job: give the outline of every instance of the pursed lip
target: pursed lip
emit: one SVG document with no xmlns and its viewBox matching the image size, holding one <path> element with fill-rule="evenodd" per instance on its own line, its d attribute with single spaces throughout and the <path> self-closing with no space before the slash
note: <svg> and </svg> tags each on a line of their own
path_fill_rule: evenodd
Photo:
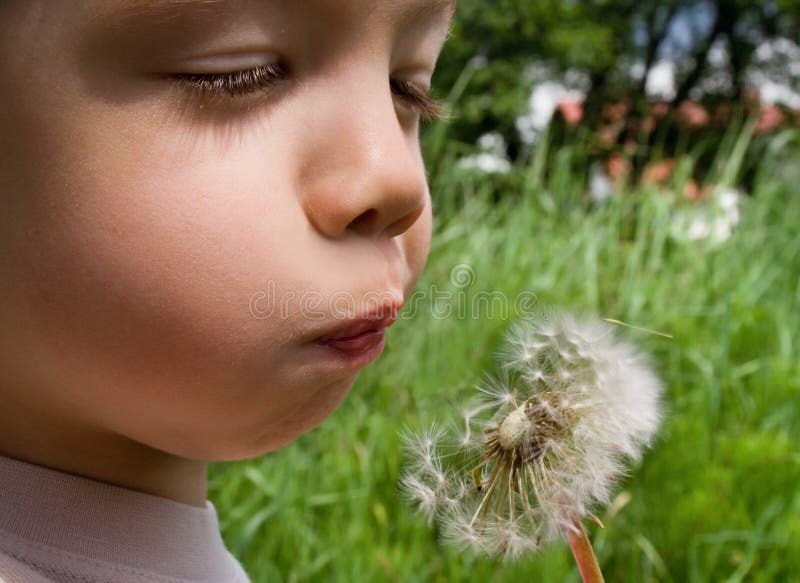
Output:
<svg viewBox="0 0 800 583">
<path fill-rule="evenodd" d="M 402 302 L 396 302 L 380 305 L 375 309 L 356 317 L 347 319 L 331 325 L 315 338 L 311 343 L 324 349 L 331 355 L 335 356 L 340 363 L 346 363 L 348 367 L 360 368 L 378 357 L 383 350 L 385 343 L 385 330 L 396 321 Z"/>
<path fill-rule="evenodd" d="M 333 318 L 326 322 L 326 326 L 318 328 L 309 335 L 309 343 L 313 350 L 313 358 L 321 365 L 333 365 L 337 371 L 345 370 L 354 372 L 370 363 L 381 355 L 386 344 L 386 329 L 396 321 L 403 303 L 402 296 L 396 300 L 389 300 L 373 306 L 368 310 L 349 318 Z"/>
<path fill-rule="evenodd" d="M 324 344 L 334 342 L 339 342 L 354 339 L 369 333 L 381 332 L 393 324 L 397 317 L 396 313 L 383 316 L 367 316 L 346 320 L 340 325 L 331 329 L 317 338 L 315 342 Z"/>
</svg>

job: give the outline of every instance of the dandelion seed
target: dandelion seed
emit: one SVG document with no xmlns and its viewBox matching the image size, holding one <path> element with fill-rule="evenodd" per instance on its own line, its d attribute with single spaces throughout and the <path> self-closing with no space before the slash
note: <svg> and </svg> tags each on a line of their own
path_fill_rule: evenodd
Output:
<svg viewBox="0 0 800 583">
<path fill-rule="evenodd" d="M 432 522 L 436 512 L 438 504 L 438 499 L 436 491 L 425 483 L 418 477 L 412 474 L 403 477 L 401 481 L 402 486 L 408 494 L 411 499 L 416 502 L 419 510 L 430 522 Z"/>
<path fill-rule="evenodd" d="M 466 430 L 460 439 L 450 440 L 437 428 L 405 441 L 411 458 L 409 473 L 403 478 L 403 489 L 429 519 L 438 519 L 448 540 L 483 553 L 514 558 L 554 539 L 567 538 L 586 581 L 603 581 L 581 522 L 585 518 L 600 522 L 592 512 L 597 505 L 608 504 L 617 478 L 625 473 L 625 460 L 638 460 L 654 436 L 661 419 L 661 384 L 644 354 L 631 345 L 616 338 L 612 327 L 602 320 L 579 318 L 564 314 L 542 325 L 528 323 L 511 329 L 502 357 L 501 377 L 490 379 L 478 387 L 478 402 L 466 410 L 463 420 Z"/>
</svg>

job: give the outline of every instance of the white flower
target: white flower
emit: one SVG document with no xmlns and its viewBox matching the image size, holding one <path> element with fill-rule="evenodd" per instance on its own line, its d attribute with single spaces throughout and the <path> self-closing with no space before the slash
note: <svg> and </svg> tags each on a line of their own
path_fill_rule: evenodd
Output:
<svg viewBox="0 0 800 583">
<path fill-rule="evenodd" d="M 700 240 L 707 240 L 712 246 L 722 244 L 732 236 L 734 228 L 739 224 L 741 217 L 739 206 L 744 197 L 738 190 L 718 188 L 714 191 L 712 199 L 705 204 L 699 203 L 689 208 L 684 208 L 675 212 L 672 220 L 671 231 L 672 238 L 689 242 Z"/>
<path fill-rule="evenodd" d="M 479 153 L 470 156 L 462 157 L 457 164 L 457 168 L 464 171 L 475 171 L 486 174 L 508 174 L 512 169 L 512 165 L 507 156 L 507 145 L 502 135 L 497 132 L 490 132 L 480 136 L 477 142 Z"/>
<path fill-rule="evenodd" d="M 469 171 L 473 170 L 486 174 L 508 174 L 512 168 L 511 162 L 507 158 L 490 153 L 485 152 L 462 158 L 458 161 L 457 166 L 460 170 Z"/>
<path fill-rule="evenodd" d="M 595 163 L 590 167 L 589 191 L 589 195 L 592 201 L 598 204 L 605 202 L 613 196 L 616 190 L 613 182 L 606 172 L 602 168 L 599 164 Z"/>
<path fill-rule="evenodd" d="M 586 94 L 586 89 L 568 88 L 567 83 L 575 85 L 582 84 L 583 79 L 577 79 L 573 71 L 571 79 L 565 79 L 565 83 L 552 80 L 546 80 L 538 83 L 534 86 L 528 101 L 528 111 L 515 119 L 515 125 L 523 143 L 532 144 L 536 142 L 540 133 L 550 124 L 559 104 L 564 101 L 583 102 Z"/>
<path fill-rule="evenodd" d="M 503 136 L 498 132 L 489 132 L 480 136 L 477 142 L 478 147 L 481 152 L 489 153 L 498 156 L 505 156 L 507 151 L 507 145 Z"/>
<path fill-rule="evenodd" d="M 675 79 L 676 73 L 676 66 L 674 62 L 670 60 L 660 60 L 651 68 L 646 81 L 646 93 L 648 97 L 663 100 L 670 101 L 675 98 L 676 90 L 676 83 Z"/>
<path fill-rule="evenodd" d="M 479 386 L 477 400 L 464 410 L 464 434 L 452 440 L 446 431 L 436 429 L 405 439 L 411 462 L 402 487 L 428 517 L 440 520 L 446 538 L 481 552 L 511 557 L 538 548 L 541 542 L 581 530 L 580 519 L 591 516 L 596 504 L 608 504 L 616 478 L 625 472 L 625 459 L 638 460 L 653 438 L 661 420 L 661 385 L 646 356 L 633 346 L 617 338 L 613 327 L 601 320 L 561 315 L 548 322 L 519 324 L 510 331 L 502 358 L 501 376 Z"/>
</svg>

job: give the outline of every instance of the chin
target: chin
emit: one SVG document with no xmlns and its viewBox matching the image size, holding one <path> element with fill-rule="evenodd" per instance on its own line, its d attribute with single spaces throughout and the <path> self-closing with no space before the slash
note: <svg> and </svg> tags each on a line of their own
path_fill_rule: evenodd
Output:
<svg viewBox="0 0 800 583">
<path fill-rule="evenodd" d="M 295 406 L 292 412 L 286 414 L 283 418 L 263 421 L 257 430 L 250 430 L 246 435 L 235 438 L 227 447 L 215 448 L 211 457 L 205 458 L 209 461 L 238 461 L 258 457 L 288 445 L 305 433 L 317 427 L 333 414 L 346 397 L 358 376 L 357 373 L 345 379 L 339 380 L 314 392 L 302 403 Z"/>
</svg>

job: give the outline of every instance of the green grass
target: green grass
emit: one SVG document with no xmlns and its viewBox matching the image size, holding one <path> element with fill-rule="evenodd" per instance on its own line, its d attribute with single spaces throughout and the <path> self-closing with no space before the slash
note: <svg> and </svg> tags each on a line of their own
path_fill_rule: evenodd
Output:
<svg viewBox="0 0 800 583">
<path fill-rule="evenodd" d="M 627 335 L 653 354 L 666 383 L 668 415 L 653 449 L 621 484 L 614 512 L 598 512 L 607 528 L 590 530 L 607 581 L 800 581 L 800 193 L 796 179 L 798 137 L 788 133 L 777 138 L 763 161 L 753 197 L 742 206 L 742 220 L 731 239 L 719 246 L 676 241 L 669 236 L 671 214 L 680 203 L 667 195 L 646 191 L 624 193 L 602 208 L 590 209 L 581 196 L 583 179 L 570 170 L 569 150 L 552 162 L 546 175 L 536 157 L 517 168 L 517 178 L 458 177 L 445 151 L 430 178 L 439 216 L 428 268 L 417 290 L 439 290 L 438 317 L 429 302 L 421 302 L 413 318 L 402 318 L 391 331 L 385 355 L 364 371 L 345 404 L 323 425 L 282 450 L 245 462 L 211 465 L 209 498 L 217 505 L 225 541 L 256 582 L 495 581 L 579 582 L 567 545 L 555 543 L 540 554 L 516 563 L 474 558 L 440 544 L 436 531 L 415 515 L 399 494 L 396 486 L 403 462 L 398 431 L 431 419 L 452 419 L 484 373 L 493 368 L 493 354 L 515 313 L 464 313 L 480 292 L 500 292 L 512 299 L 525 290 L 536 293 L 536 314 L 563 307 L 589 311 L 674 335 L 673 340 L 628 330 Z M 475 278 L 467 288 L 453 282 L 453 268 L 468 264 Z M 720 174 L 730 179 L 737 168 L 728 166 Z M 512 183 L 517 190 L 495 198 Z M 453 315 L 439 317 L 449 305 Z"/>
</svg>

